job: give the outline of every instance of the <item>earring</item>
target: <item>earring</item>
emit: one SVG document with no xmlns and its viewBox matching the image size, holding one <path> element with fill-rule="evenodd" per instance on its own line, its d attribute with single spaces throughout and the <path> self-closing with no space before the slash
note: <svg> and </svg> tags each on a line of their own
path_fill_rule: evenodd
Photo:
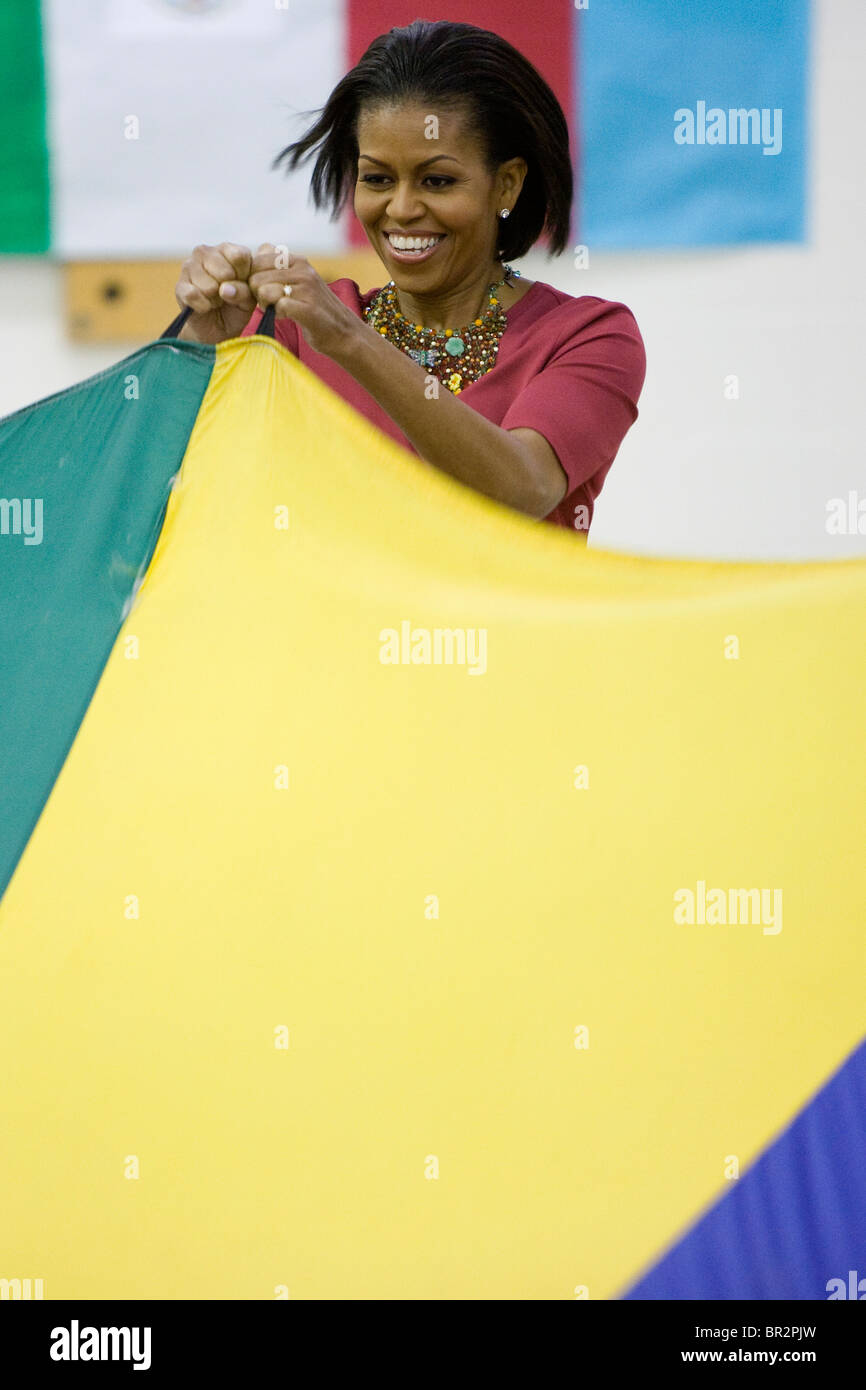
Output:
<svg viewBox="0 0 866 1390">
<path fill-rule="evenodd" d="M 510 215 L 510 211 L 507 207 L 500 210 L 499 217 L 502 219 L 506 219 Z"/>
</svg>

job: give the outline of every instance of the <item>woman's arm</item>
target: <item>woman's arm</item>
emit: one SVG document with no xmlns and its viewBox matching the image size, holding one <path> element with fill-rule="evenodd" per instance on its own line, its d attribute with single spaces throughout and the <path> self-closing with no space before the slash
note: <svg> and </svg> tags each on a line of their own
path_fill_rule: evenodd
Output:
<svg viewBox="0 0 866 1390">
<path fill-rule="evenodd" d="M 535 519 L 545 518 L 567 494 L 567 478 L 552 448 L 539 432 L 526 428 L 506 430 L 486 419 L 443 386 L 432 395 L 427 388 L 431 378 L 405 354 L 366 323 L 353 317 L 355 328 L 348 331 L 344 340 L 329 355 L 369 392 L 403 432 L 421 457 L 470 487 Z"/>
<path fill-rule="evenodd" d="M 539 432 L 530 428 L 504 429 L 484 418 L 443 386 L 436 394 L 428 392 L 430 379 L 425 371 L 340 301 L 305 258 L 280 256 L 289 261 L 288 268 L 275 269 L 276 247 L 264 243 L 254 257 L 248 285 L 262 307 L 275 304 L 277 317 L 289 317 L 300 325 L 308 345 L 343 367 L 379 403 L 423 459 L 472 488 L 531 517 L 544 519 L 567 494 L 568 480 L 553 449 Z"/>
</svg>

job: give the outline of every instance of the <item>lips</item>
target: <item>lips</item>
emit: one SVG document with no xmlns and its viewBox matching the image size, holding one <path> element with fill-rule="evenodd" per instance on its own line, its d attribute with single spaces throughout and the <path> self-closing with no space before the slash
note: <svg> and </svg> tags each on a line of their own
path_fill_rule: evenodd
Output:
<svg viewBox="0 0 866 1390">
<path fill-rule="evenodd" d="M 428 249 L 430 245 L 434 244 L 443 238 L 445 234 L 431 231 L 421 231 L 414 233 L 404 233 L 393 229 L 384 231 L 384 235 L 391 245 L 400 250 L 423 249 Z M 402 243 L 402 245 L 395 245 L 395 243 Z"/>
<path fill-rule="evenodd" d="M 388 254 L 395 260 L 403 264 L 418 263 L 426 260 L 436 253 L 446 238 L 446 234 L 432 233 L 421 233 L 410 236 L 406 234 L 384 232 L 383 238 L 387 246 Z M 395 247 L 390 236 L 396 236 L 404 245 Z"/>
</svg>

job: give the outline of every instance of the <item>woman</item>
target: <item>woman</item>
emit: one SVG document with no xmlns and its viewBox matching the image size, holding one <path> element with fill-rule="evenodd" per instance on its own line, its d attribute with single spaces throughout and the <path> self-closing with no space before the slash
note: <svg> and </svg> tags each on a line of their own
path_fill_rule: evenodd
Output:
<svg viewBox="0 0 866 1390">
<path fill-rule="evenodd" d="M 532 65 L 500 36 L 467 24 L 419 21 L 380 36 L 334 90 L 312 127 L 276 158 L 290 169 L 317 153 L 312 179 L 313 201 L 336 217 L 353 190 L 355 212 L 391 280 L 386 287 L 363 294 L 351 279 L 326 284 L 305 259 L 279 247 L 199 246 L 184 266 L 175 292 L 180 305 L 193 311 L 180 335 L 209 343 L 256 331 L 265 307 L 275 305 L 277 338 L 328 385 L 382 430 L 455 479 L 527 515 L 587 534 L 597 495 L 624 436 L 635 419 L 645 372 L 645 351 L 635 320 L 626 306 L 588 296 L 574 297 L 513 272 L 508 262 L 525 254 L 546 229 L 551 250 L 560 255 L 568 243 L 572 185 L 566 119 L 553 93 Z"/>
</svg>

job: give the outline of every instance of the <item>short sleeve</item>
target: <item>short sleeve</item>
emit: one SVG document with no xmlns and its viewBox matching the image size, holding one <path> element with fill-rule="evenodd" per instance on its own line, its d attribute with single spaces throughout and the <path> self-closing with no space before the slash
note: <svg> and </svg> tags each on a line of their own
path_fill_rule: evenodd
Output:
<svg viewBox="0 0 866 1390">
<path fill-rule="evenodd" d="M 600 474 L 592 491 L 597 493 L 624 437 L 638 415 L 638 402 L 646 372 L 645 348 L 635 318 L 625 305 L 597 300 L 598 313 L 574 326 L 572 333 L 564 331 L 545 365 L 517 395 L 500 423 L 504 429 L 532 428 L 542 435 L 553 448 L 569 481 L 566 497 Z"/>
</svg>

